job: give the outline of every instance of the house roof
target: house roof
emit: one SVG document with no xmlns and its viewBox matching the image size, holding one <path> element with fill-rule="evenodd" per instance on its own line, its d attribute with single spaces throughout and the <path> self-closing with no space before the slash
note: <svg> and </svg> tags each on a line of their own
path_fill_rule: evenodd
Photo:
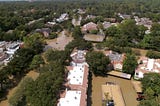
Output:
<svg viewBox="0 0 160 106">
<path fill-rule="evenodd" d="M 86 106 L 87 104 L 86 100 L 87 98 L 88 79 L 89 69 L 87 65 L 83 63 L 76 63 L 76 64 L 72 66 L 68 66 L 66 67 L 68 70 L 68 74 L 67 81 L 64 85 L 71 90 L 67 90 L 61 94 L 60 95 L 61 98 L 60 98 L 58 103 L 57 106 Z M 74 60 L 73 56 L 78 57 L 75 59 L 81 58 L 79 59 L 83 58 L 83 57 L 86 52 L 84 51 L 78 51 L 80 50 L 73 52 L 71 55 L 71 56 Z"/>
<path fill-rule="evenodd" d="M 92 34 L 85 34 L 83 38 L 87 41 L 89 41 L 102 42 L 104 40 L 105 36 L 104 35 Z"/>
<path fill-rule="evenodd" d="M 90 22 L 88 23 L 84 25 L 83 24 L 82 31 L 86 31 L 89 30 L 87 31 L 96 30 L 99 28 L 97 28 L 97 24 L 93 23 L 94 22 Z"/>
<path fill-rule="evenodd" d="M 144 73 L 142 74 L 152 72 L 160 73 L 160 59 L 151 59 L 147 57 L 140 57 L 139 62 L 139 64 L 136 70 L 135 69 L 136 74 L 138 72 Z"/>
</svg>

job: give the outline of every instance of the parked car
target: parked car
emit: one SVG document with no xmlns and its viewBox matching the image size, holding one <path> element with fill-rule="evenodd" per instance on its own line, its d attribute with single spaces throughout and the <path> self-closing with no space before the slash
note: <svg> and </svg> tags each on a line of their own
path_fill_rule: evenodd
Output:
<svg viewBox="0 0 160 106">
<path fill-rule="evenodd" d="M 145 100 L 145 96 L 144 96 L 143 92 L 137 92 L 138 97 L 135 99 L 138 101 Z"/>
</svg>

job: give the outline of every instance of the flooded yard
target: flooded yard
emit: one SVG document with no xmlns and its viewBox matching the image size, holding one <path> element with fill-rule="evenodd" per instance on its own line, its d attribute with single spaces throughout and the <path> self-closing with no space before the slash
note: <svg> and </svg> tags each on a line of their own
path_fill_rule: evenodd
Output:
<svg viewBox="0 0 160 106">
<path fill-rule="evenodd" d="M 74 39 L 65 31 L 63 31 L 57 36 L 59 37 L 51 40 L 46 40 L 47 46 L 45 47 L 46 49 L 49 48 L 61 50 L 64 50 L 66 45 Z"/>
<path fill-rule="evenodd" d="M 18 85 L 14 87 L 15 88 L 10 89 L 7 95 L 7 99 L 0 102 L 0 106 L 9 106 L 8 99 L 9 98 L 11 97 L 16 90 Z M 40 74 L 34 71 L 31 71 L 25 75 L 28 77 L 30 77 L 34 80 L 36 80 L 36 79 L 39 75 Z"/>
<path fill-rule="evenodd" d="M 98 77 L 92 76 L 92 95 L 91 99 L 92 97 L 92 102 L 91 106 L 102 106 L 102 95 L 101 86 L 102 84 L 106 84 L 106 82 L 113 82 L 119 85 L 121 89 L 122 93 L 126 106 L 136 106 L 138 105 L 138 101 L 136 101 L 136 99 L 137 95 L 135 90 L 132 84 L 131 80 L 128 80 L 124 79 L 111 76 L 103 77 Z M 116 106 L 118 106 L 117 104 Z"/>
</svg>

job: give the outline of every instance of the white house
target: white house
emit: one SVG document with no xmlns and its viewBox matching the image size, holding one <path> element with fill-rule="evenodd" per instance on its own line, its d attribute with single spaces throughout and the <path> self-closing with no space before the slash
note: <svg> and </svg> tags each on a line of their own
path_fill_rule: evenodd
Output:
<svg viewBox="0 0 160 106">
<path fill-rule="evenodd" d="M 160 73 L 160 59 L 152 59 L 145 57 L 140 57 L 139 62 L 139 64 L 136 70 L 135 71 L 135 79 L 138 79 L 143 78 L 145 73 Z"/>
</svg>

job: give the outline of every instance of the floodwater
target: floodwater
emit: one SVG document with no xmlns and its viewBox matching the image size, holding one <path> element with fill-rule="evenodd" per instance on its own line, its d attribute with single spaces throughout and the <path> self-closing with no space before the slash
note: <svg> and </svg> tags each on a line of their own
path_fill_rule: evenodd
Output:
<svg viewBox="0 0 160 106">
<path fill-rule="evenodd" d="M 48 40 L 46 41 L 47 43 L 46 49 L 49 48 L 61 50 L 64 50 L 66 45 L 74 39 L 70 36 L 66 34 L 68 33 L 66 31 L 62 31 L 59 35 L 58 38 L 52 39 L 53 40 Z"/>
<path fill-rule="evenodd" d="M 138 105 L 138 101 L 136 101 L 136 99 L 137 95 L 135 90 L 132 84 L 131 80 L 128 80 L 124 79 L 111 76 L 103 77 L 98 77 L 92 76 L 92 95 L 91 106 L 102 106 L 102 98 L 101 89 L 101 85 L 106 83 L 107 82 L 113 82 L 119 85 L 121 89 L 122 93 L 126 106 L 136 106 Z"/>
<path fill-rule="evenodd" d="M 7 99 L 0 102 L 0 106 L 10 106 L 8 102 L 8 100 L 13 94 L 16 90 L 18 85 L 17 86 L 9 90 L 7 97 Z M 40 74 L 34 71 L 29 71 L 31 72 L 27 73 L 25 77 L 30 77 L 34 79 L 32 80 L 36 80 L 36 79 L 39 75 Z"/>
</svg>

